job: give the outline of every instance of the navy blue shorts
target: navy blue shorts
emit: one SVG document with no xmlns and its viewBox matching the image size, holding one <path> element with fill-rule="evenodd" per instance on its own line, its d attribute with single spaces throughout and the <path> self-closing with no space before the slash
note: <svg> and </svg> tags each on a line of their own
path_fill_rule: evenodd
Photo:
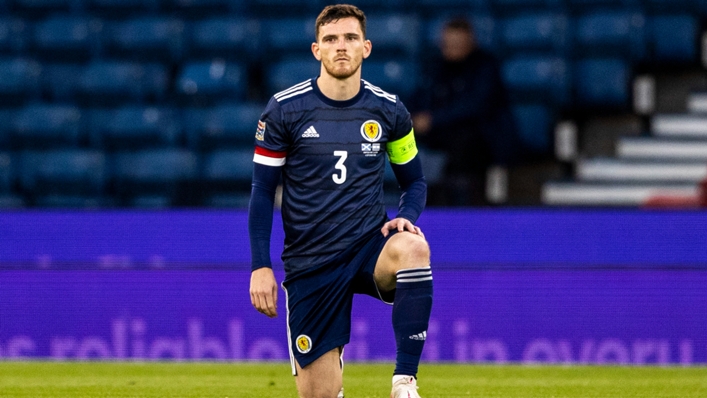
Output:
<svg viewBox="0 0 707 398">
<path fill-rule="evenodd" d="M 392 231 L 386 238 L 379 231 L 357 248 L 353 248 L 334 263 L 308 270 L 286 278 L 282 284 L 286 297 L 289 350 L 293 374 L 296 375 L 295 360 L 303 368 L 330 350 L 343 346 L 350 341 L 351 313 L 354 294 L 366 294 L 391 305 L 395 292 L 379 292 L 373 276 L 378 257 L 387 241 L 396 231 Z"/>
</svg>

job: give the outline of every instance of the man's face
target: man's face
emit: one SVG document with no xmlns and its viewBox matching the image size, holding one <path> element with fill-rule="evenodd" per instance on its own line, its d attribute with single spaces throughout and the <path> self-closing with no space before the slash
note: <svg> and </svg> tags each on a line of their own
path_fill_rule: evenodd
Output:
<svg viewBox="0 0 707 398">
<path fill-rule="evenodd" d="M 369 40 L 365 40 L 358 20 L 353 17 L 348 17 L 320 26 L 317 42 L 312 44 L 312 51 L 316 59 L 320 61 L 326 73 L 338 79 L 346 79 L 359 71 L 363 59 L 369 57 L 371 50 L 371 44 Z"/>
<path fill-rule="evenodd" d="M 475 44 L 472 36 L 464 30 L 448 28 L 443 31 L 441 42 L 441 50 L 443 55 L 446 60 L 454 62 L 462 60 L 474 49 Z"/>
</svg>

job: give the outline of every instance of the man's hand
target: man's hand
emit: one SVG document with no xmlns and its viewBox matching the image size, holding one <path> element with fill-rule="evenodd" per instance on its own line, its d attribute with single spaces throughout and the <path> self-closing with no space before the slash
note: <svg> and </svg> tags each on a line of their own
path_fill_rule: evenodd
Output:
<svg viewBox="0 0 707 398">
<path fill-rule="evenodd" d="M 415 226 L 412 222 L 406 219 L 402 218 L 396 218 L 392 220 L 385 223 L 381 230 L 384 237 L 388 236 L 390 230 L 397 229 L 398 233 L 399 232 L 407 231 L 418 235 L 424 238 L 424 235 L 419 227 Z"/>
<path fill-rule="evenodd" d="M 272 269 L 268 267 L 264 267 L 255 270 L 251 273 L 250 290 L 251 303 L 257 310 L 271 318 L 277 316 L 277 283 Z"/>
</svg>

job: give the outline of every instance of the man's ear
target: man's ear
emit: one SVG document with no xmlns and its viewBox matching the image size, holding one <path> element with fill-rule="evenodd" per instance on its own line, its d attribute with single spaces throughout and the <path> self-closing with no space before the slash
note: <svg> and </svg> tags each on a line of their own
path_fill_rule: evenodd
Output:
<svg viewBox="0 0 707 398">
<path fill-rule="evenodd" d="M 370 40 L 365 40 L 364 43 L 363 59 L 368 58 L 370 55 L 372 51 L 372 44 Z"/>
<path fill-rule="evenodd" d="M 319 51 L 319 47 L 317 42 L 313 42 L 311 46 L 311 50 L 316 60 L 321 61 L 321 56 Z"/>
</svg>

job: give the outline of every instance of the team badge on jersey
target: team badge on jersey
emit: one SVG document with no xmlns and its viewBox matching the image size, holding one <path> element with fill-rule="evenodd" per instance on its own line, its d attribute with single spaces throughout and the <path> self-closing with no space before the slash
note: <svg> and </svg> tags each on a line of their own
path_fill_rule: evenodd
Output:
<svg viewBox="0 0 707 398">
<path fill-rule="evenodd" d="M 370 142 L 376 142 L 381 138 L 382 134 L 382 129 L 380 123 L 374 120 L 368 120 L 362 124 L 361 129 L 361 133 L 364 139 Z"/>
<path fill-rule="evenodd" d="M 264 135 L 266 127 L 266 123 L 262 121 L 259 120 L 256 132 L 255 137 L 257 140 L 262 141 L 264 140 Z"/>
<path fill-rule="evenodd" d="M 312 347 L 312 343 L 310 337 L 306 335 L 299 335 L 296 340 L 296 343 L 297 349 L 300 353 L 304 354 L 309 353 Z"/>
</svg>

